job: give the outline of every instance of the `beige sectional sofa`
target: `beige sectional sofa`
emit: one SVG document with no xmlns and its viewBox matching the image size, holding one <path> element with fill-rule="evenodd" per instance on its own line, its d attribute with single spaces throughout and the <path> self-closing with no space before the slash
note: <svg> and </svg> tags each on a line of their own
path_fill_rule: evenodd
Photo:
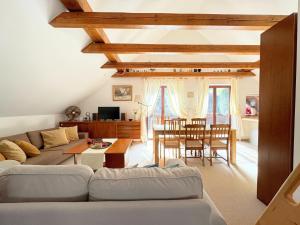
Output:
<svg viewBox="0 0 300 225">
<path fill-rule="evenodd" d="M 45 131 L 57 129 L 58 128 L 50 128 L 52 129 L 48 129 L 31 131 L 21 134 L 5 137 L 1 137 L 0 140 L 2 140 L 6 139 L 12 141 L 19 140 L 23 140 L 29 142 L 35 146 L 39 149 L 40 149 L 41 153 L 39 156 L 28 158 L 27 159 L 23 164 L 34 165 L 57 165 L 72 157 L 72 155 L 67 154 L 63 154 L 65 151 L 81 142 L 86 141 L 86 138 L 88 138 L 88 133 L 83 132 L 79 132 L 79 136 L 80 140 L 70 142 L 69 144 L 55 147 L 51 148 L 45 149 L 44 148 L 43 140 L 41 135 L 41 131 Z"/>
<path fill-rule="evenodd" d="M 154 225 L 158 224 L 167 225 L 226 225 L 225 221 L 203 188 L 201 176 L 198 170 L 184 165 L 176 168 L 137 168 L 113 169 L 103 168 L 94 173 L 89 167 L 81 165 L 64 165 L 48 166 L 20 165 L 0 173 L 0 225 L 7 225 L 17 224 L 28 225 L 127 225 Z"/>
</svg>

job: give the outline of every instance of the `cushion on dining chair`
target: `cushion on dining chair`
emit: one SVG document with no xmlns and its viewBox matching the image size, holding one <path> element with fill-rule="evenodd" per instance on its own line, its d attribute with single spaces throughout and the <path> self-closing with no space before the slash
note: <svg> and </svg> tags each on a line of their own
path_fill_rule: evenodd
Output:
<svg viewBox="0 0 300 225">
<path fill-rule="evenodd" d="M 202 148 L 202 141 L 200 140 L 187 140 L 186 142 L 186 146 L 189 147 L 198 148 Z"/>
<path fill-rule="evenodd" d="M 209 147 L 216 148 L 227 148 L 226 142 L 224 141 L 217 140 L 213 140 L 211 146 Z"/>
<path fill-rule="evenodd" d="M 178 148 L 180 144 L 180 143 L 179 139 L 176 139 L 172 140 L 166 140 L 161 143 L 166 147 L 164 148 Z"/>
</svg>

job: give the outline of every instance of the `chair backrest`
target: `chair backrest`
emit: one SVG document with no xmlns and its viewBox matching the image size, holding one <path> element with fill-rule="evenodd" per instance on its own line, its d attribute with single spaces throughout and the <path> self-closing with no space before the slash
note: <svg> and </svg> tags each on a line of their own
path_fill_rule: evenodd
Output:
<svg viewBox="0 0 300 225">
<path fill-rule="evenodd" d="M 185 127 L 185 139 L 188 140 L 203 140 L 205 139 L 205 135 L 206 131 L 205 132 L 206 127 L 205 125 L 193 124 L 187 124 Z"/>
<path fill-rule="evenodd" d="M 185 118 L 178 118 L 177 121 L 178 119 L 179 131 L 179 136 L 180 138 L 184 138 L 185 136 L 185 127 L 187 123 L 187 119 Z"/>
<path fill-rule="evenodd" d="M 192 118 L 191 120 L 192 124 L 195 124 L 202 125 L 206 126 L 206 118 Z"/>
<path fill-rule="evenodd" d="M 181 129 L 185 129 L 184 128 L 187 123 L 187 119 L 185 118 L 177 118 L 179 125 Z"/>
<path fill-rule="evenodd" d="M 178 119 L 170 119 L 172 120 L 167 119 L 165 120 L 164 121 L 164 139 L 169 139 L 174 138 L 175 135 L 179 135 L 179 123 Z"/>
<path fill-rule="evenodd" d="M 226 141 L 226 144 L 230 143 L 229 142 L 231 127 L 231 125 L 229 124 L 217 124 L 215 125 L 211 125 L 210 136 L 210 141 L 217 140 L 221 140 Z"/>
</svg>

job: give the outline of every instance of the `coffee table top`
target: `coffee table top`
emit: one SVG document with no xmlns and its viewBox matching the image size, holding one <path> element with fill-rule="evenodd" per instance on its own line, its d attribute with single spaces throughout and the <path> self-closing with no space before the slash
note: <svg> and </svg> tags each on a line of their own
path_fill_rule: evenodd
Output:
<svg viewBox="0 0 300 225">
<path fill-rule="evenodd" d="M 124 154 L 132 143 L 133 140 L 131 139 L 117 139 L 117 141 L 116 141 L 109 147 L 105 153 L 108 154 Z"/>
<path fill-rule="evenodd" d="M 95 152 L 93 153 L 100 152 L 98 153 L 105 151 L 105 153 L 114 154 L 124 154 L 128 148 L 131 144 L 133 140 L 131 139 L 103 139 L 103 141 L 110 142 L 112 142 L 112 146 L 111 144 L 108 148 L 103 149 L 103 151 L 100 150 L 102 149 L 91 149 L 87 143 L 88 142 L 83 142 L 76 145 L 64 152 L 64 154 L 80 154 L 84 152 Z"/>
<path fill-rule="evenodd" d="M 95 149 L 89 148 L 82 152 L 80 153 L 85 154 L 102 154 L 106 153 L 107 150 L 111 148 L 116 141 L 118 141 L 118 139 L 103 139 L 104 142 L 109 142 L 113 143 L 109 146 L 105 148 L 101 149 Z"/>
<path fill-rule="evenodd" d="M 84 142 L 82 142 L 70 148 L 63 153 L 66 154 L 79 154 L 83 152 L 84 151 L 89 148 L 89 145 L 87 144 L 87 140 Z"/>
</svg>

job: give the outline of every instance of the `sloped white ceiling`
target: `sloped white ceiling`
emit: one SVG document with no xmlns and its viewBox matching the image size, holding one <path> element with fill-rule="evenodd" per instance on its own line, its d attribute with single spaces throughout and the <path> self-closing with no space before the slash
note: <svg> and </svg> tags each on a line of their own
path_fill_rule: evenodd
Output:
<svg viewBox="0 0 300 225">
<path fill-rule="evenodd" d="M 106 62 L 106 58 L 99 54 L 81 54 L 81 49 L 89 42 L 89 38 L 82 29 L 56 29 L 47 24 L 52 18 L 65 10 L 59 0 L 10 0 L 1 2 L 2 10 L 0 17 L 1 34 L 0 39 L 0 116 L 9 116 L 60 113 L 68 106 L 82 101 L 107 81 L 114 72 L 113 70 L 102 70 L 98 68 Z M 297 0 L 285 1 L 281 0 L 226 0 L 222 1 L 216 0 L 157 0 L 153 1 L 145 0 L 88 0 L 94 11 L 149 12 L 196 13 L 281 14 L 288 14 L 297 11 Z M 259 44 L 259 32 L 252 31 L 180 30 L 119 30 L 105 29 L 112 42 L 141 43 L 177 43 L 200 44 Z M 257 57 L 250 56 L 190 55 L 121 55 L 121 59 L 125 61 L 135 60 L 140 61 L 226 61 L 256 60 Z"/>
<path fill-rule="evenodd" d="M 0 17 L 0 25 L 1 29 L 0 44 L 0 116 L 11 116 L 41 114 L 51 114 L 63 112 L 66 107 L 72 104 L 75 104 L 87 96 L 106 80 L 111 76 L 111 71 L 98 69 L 107 59 L 101 55 L 86 55 L 81 53 L 81 49 L 89 42 L 89 38 L 81 29 L 56 29 L 48 24 L 49 20 L 65 10 L 59 0 L 10 0 L 1 2 L 2 10 Z"/>
</svg>

